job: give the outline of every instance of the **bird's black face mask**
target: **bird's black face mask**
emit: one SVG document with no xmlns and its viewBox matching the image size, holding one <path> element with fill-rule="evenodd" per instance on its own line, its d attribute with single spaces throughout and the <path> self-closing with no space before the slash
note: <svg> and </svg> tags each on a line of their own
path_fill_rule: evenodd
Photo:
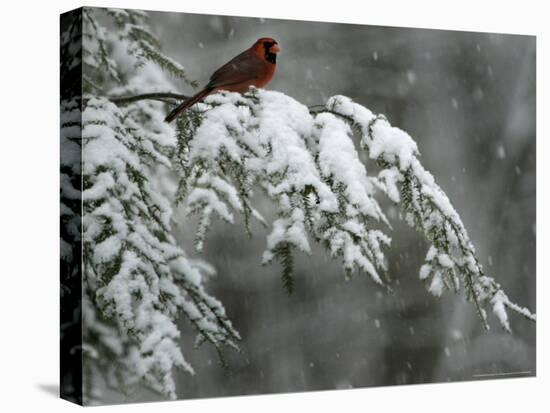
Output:
<svg viewBox="0 0 550 413">
<path fill-rule="evenodd" d="M 276 60 L 277 54 L 272 52 L 271 51 L 271 47 L 276 43 L 272 42 L 265 42 L 263 43 L 265 51 L 265 52 L 264 56 L 267 61 L 273 64 L 276 64 Z"/>
</svg>

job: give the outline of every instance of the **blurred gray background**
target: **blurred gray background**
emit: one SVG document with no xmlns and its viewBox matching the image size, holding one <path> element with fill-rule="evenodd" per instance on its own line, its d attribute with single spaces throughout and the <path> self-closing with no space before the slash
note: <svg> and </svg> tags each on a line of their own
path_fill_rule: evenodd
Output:
<svg viewBox="0 0 550 413">
<path fill-rule="evenodd" d="M 306 104 L 322 104 L 330 95 L 345 94 L 376 112 L 384 113 L 394 125 L 406 130 L 417 140 L 425 167 L 432 172 L 461 215 L 487 273 L 499 281 L 512 300 L 535 310 L 535 37 L 524 36 L 199 15 L 151 12 L 152 27 L 161 39 L 165 52 L 184 65 L 190 78 L 205 84 L 213 71 L 264 35 L 276 38 L 281 46 L 276 75 L 267 88 L 283 92 Z M 491 315 L 492 331 L 484 332 L 472 306 L 459 297 L 447 295 L 438 300 L 429 294 L 417 276 L 428 246 L 421 237 L 399 220 L 393 211 L 393 246 L 388 252 L 394 292 L 388 295 L 361 273 L 347 282 L 340 266 L 317 247 L 312 256 L 296 256 L 296 291 L 290 297 L 282 287 L 279 265 L 260 266 L 267 230 L 255 225 L 252 238 L 247 237 L 240 222 L 233 226 L 217 223 L 207 240 L 203 257 L 216 266 L 219 276 L 208 283 L 208 290 L 225 304 L 228 314 L 243 337 L 241 354 L 226 352 L 228 371 L 223 371 L 213 350 L 206 345 L 194 351 L 191 327 L 182 321 L 184 353 L 196 370 L 196 376 L 178 375 L 178 396 L 186 398 L 484 379 L 494 377 L 521 377 L 535 375 L 535 325 L 511 314 L 513 335 L 504 333 Z M 180 216 L 176 235 L 191 254 L 195 221 Z M 259 196 L 257 205 L 269 216 L 271 212 Z M 184 84 L 175 84 L 177 92 L 192 93 Z"/>
</svg>

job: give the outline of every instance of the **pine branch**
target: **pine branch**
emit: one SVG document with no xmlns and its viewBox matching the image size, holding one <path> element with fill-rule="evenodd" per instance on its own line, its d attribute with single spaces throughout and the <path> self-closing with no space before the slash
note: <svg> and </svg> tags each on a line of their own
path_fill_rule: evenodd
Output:
<svg viewBox="0 0 550 413">
<path fill-rule="evenodd" d="M 290 244 L 285 242 L 276 247 L 274 251 L 275 252 L 275 256 L 283 266 L 283 272 L 281 276 L 283 285 L 288 294 L 292 294 L 294 291 L 294 286 L 293 267 L 294 267 L 292 254 L 291 249 L 292 248 Z"/>
<path fill-rule="evenodd" d="M 505 309 L 509 309 L 534 320 L 535 315 L 511 302 L 494 279 L 485 275 L 462 221 L 447 196 L 420 162 L 417 144 L 407 133 L 391 125 L 384 115 L 375 115 L 366 108 L 342 96 L 332 97 L 322 109 L 320 105 L 305 106 L 280 93 L 254 89 L 244 94 L 222 93 L 212 95 L 201 114 L 200 127 L 185 141 L 186 155 L 180 161 L 196 174 L 186 187 L 196 187 L 199 181 L 209 182 L 213 179 L 222 179 L 227 189 L 239 194 L 237 183 L 227 177 L 239 170 L 239 176 L 262 187 L 277 209 L 277 217 L 267 238 L 267 248 L 263 255 L 263 264 L 279 261 L 283 268 L 283 285 L 291 292 L 293 288 L 292 250 L 310 254 L 309 238 L 322 244 L 333 257 L 341 259 L 346 274 L 350 275 L 357 271 L 367 274 L 378 284 L 384 286 L 387 279 L 387 263 L 383 249 L 390 246 L 391 238 L 373 225 L 384 224 L 388 230 L 392 228 L 375 197 L 375 189 L 380 189 L 394 202 L 402 206 L 408 223 L 419 231 L 432 246 L 419 273 L 420 279 L 428 282 L 429 292 L 438 297 L 446 290 L 463 291 L 476 308 L 484 327 L 488 326 L 485 308 L 491 305 L 503 328 L 510 330 Z M 236 207 L 218 196 L 216 188 L 211 188 L 199 198 L 213 208 L 218 208 L 218 217 L 232 216 L 232 212 L 243 213 L 242 202 Z M 369 176 L 364 162 L 360 159 L 352 140 L 353 130 L 361 135 L 361 147 L 380 169 L 377 177 Z M 250 193 L 242 198 L 246 205 L 251 205 Z M 296 124 L 290 119 L 301 119 Z"/>
</svg>

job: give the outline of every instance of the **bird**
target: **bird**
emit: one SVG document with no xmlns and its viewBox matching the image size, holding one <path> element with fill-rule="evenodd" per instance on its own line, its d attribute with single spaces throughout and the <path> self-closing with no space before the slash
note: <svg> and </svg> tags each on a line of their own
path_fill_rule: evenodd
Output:
<svg viewBox="0 0 550 413">
<path fill-rule="evenodd" d="M 277 42 L 273 38 L 267 37 L 261 37 L 251 47 L 238 55 L 222 66 L 212 74 L 208 82 L 204 88 L 193 96 L 186 100 L 174 109 L 166 116 L 165 121 L 169 123 L 171 122 L 194 104 L 201 101 L 207 96 L 220 90 L 242 93 L 246 92 L 250 86 L 261 88 L 270 82 L 274 75 L 276 66 L 277 55 L 281 50 Z"/>
</svg>

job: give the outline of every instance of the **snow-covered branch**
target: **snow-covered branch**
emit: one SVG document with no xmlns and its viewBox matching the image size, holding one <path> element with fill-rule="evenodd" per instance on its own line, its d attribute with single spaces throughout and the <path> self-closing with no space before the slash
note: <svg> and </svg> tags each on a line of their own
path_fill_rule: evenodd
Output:
<svg viewBox="0 0 550 413">
<path fill-rule="evenodd" d="M 397 128 L 391 126 L 383 116 L 376 116 L 360 105 L 343 96 L 337 96 L 327 101 L 327 110 L 346 117 L 360 131 L 362 147 L 368 152 L 370 158 L 376 161 L 382 168 L 378 174 L 379 186 L 393 202 L 401 204 L 407 223 L 422 233 L 431 245 L 426 255 L 425 264 L 420 268 L 419 277 L 427 282 L 429 291 L 439 297 L 446 288 L 459 292 L 462 286 L 468 299 L 473 302 L 485 328 L 489 328 L 486 312 L 483 306 L 490 305 L 501 324 L 506 330 L 510 330 L 506 308 L 514 311 L 534 321 L 536 317 L 527 308 L 523 308 L 512 302 L 494 279 L 485 275 L 474 248 L 460 217 L 443 191 L 437 184 L 433 176 L 423 167 L 418 158 L 419 154 L 415 142 L 406 133 Z"/>
<path fill-rule="evenodd" d="M 117 359 L 138 377 L 142 377 L 163 392 L 175 397 L 175 386 L 170 373 L 172 367 L 180 367 L 192 373 L 193 369 L 184 359 L 178 338 L 180 334 L 175 322 L 178 311 L 183 311 L 198 331 L 200 341 L 208 341 L 220 348 L 223 343 L 235 347 L 239 336 L 225 315 L 225 311 L 219 302 L 207 294 L 202 285 L 201 267 L 195 266 L 176 243 L 170 232 L 171 204 L 148 179 L 148 169 L 157 165 L 170 166 L 170 160 L 163 154 L 162 149 L 173 144 L 169 131 L 159 128 L 163 121 L 154 103 L 144 103 L 124 111 L 105 99 L 91 98 L 82 114 L 83 164 L 83 241 L 85 292 L 101 310 L 101 317 L 89 318 L 87 328 L 94 329 L 94 323 L 114 323 L 125 337 L 127 354 L 117 354 Z M 134 116 L 148 113 L 151 125 L 137 124 Z M 132 131 L 140 130 L 139 139 Z"/>
<path fill-rule="evenodd" d="M 463 223 L 448 198 L 420 162 L 417 144 L 407 133 L 391 125 L 384 116 L 374 114 L 366 108 L 341 95 L 330 98 L 324 107 L 308 108 L 282 93 L 260 90 L 252 90 L 245 95 L 222 93 L 209 97 L 179 120 L 177 126 L 181 137 L 187 130 L 189 137 L 179 140 L 180 165 L 182 169 L 179 197 L 185 204 L 189 212 L 200 215 L 196 246 L 200 249 L 213 214 L 231 223 L 236 212 L 263 220 L 254 208 L 252 187 L 261 187 L 277 207 L 278 215 L 272 224 L 263 258 L 265 264 L 277 259 L 282 265 L 284 286 L 292 288 L 292 254 L 296 250 L 309 254 L 311 240 L 323 244 L 331 255 L 340 259 L 347 274 L 359 270 L 367 274 L 378 284 L 383 284 L 388 267 L 383 249 L 389 246 L 391 227 L 376 198 L 376 193 L 380 192 L 402 207 L 407 223 L 421 232 L 430 244 L 425 263 L 419 271 L 419 277 L 426 282 L 431 293 L 439 297 L 446 289 L 462 292 L 475 306 L 485 327 L 489 327 L 485 307 L 490 306 L 504 328 L 510 330 L 507 308 L 533 320 L 535 316 L 512 302 L 494 279 L 485 275 Z M 361 161 L 352 139 L 354 131 L 359 134 L 362 148 L 377 165 L 377 175 L 369 175 L 369 168 Z"/>
</svg>

